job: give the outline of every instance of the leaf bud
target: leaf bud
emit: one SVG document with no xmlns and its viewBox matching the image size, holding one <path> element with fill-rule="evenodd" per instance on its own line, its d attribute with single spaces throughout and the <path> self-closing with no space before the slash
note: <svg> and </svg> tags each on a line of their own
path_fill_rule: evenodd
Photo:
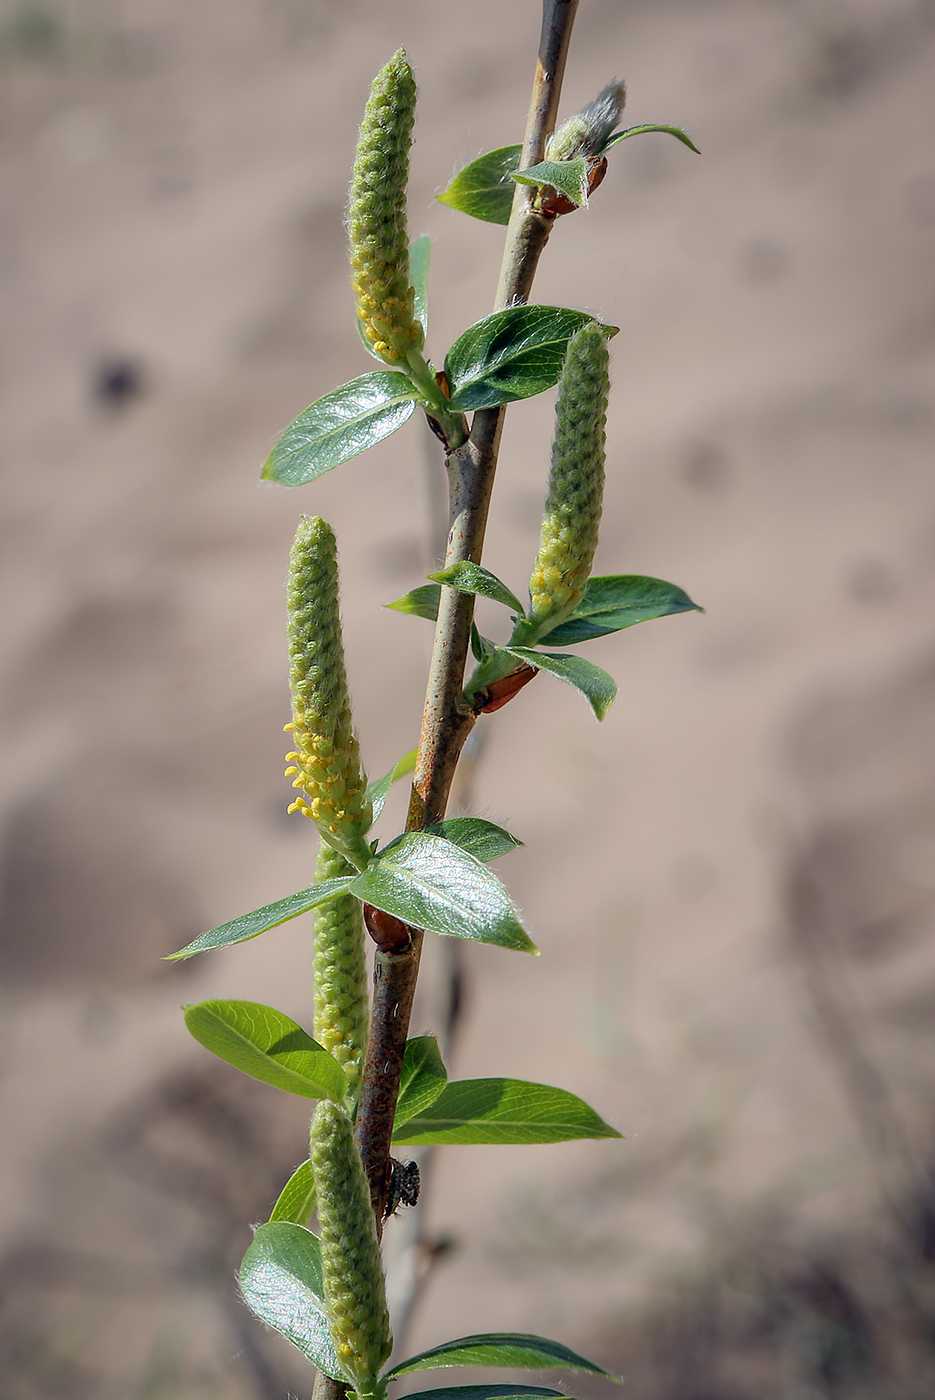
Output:
<svg viewBox="0 0 935 1400">
<path fill-rule="evenodd" d="M 295 749 L 287 755 L 287 772 L 299 794 L 288 810 L 299 811 L 315 822 L 324 841 L 342 853 L 358 870 L 367 864 L 371 855 L 365 837 L 372 820 L 372 807 L 366 792 L 366 777 L 361 766 L 358 742 L 353 730 L 340 623 L 336 543 L 332 528 L 320 517 L 302 517 L 291 552 L 287 590 L 292 722 L 285 727 L 293 732 Z"/>
<path fill-rule="evenodd" d="M 626 96 L 625 83 L 615 79 L 604 88 L 594 100 L 559 126 L 546 143 L 545 160 L 565 161 L 582 155 L 590 161 L 599 159 L 610 136 L 619 122 L 624 108 Z"/>
<path fill-rule="evenodd" d="M 392 1345 L 380 1251 L 368 1186 L 349 1116 L 343 1108 L 329 1101 L 321 1101 L 313 1117 L 310 1132 L 310 1153 L 321 1233 L 322 1276 L 329 1328 L 340 1366 L 361 1396 L 379 1394 L 379 1371 L 391 1353 Z"/>
<path fill-rule="evenodd" d="M 392 366 L 405 361 L 410 352 L 420 352 L 424 341 L 423 327 L 414 314 L 414 293 L 410 274 L 406 206 L 410 148 L 416 101 L 415 81 L 404 50 L 400 49 L 375 76 L 361 125 L 349 196 L 348 227 L 352 279 L 362 332 L 379 357 Z"/>
</svg>

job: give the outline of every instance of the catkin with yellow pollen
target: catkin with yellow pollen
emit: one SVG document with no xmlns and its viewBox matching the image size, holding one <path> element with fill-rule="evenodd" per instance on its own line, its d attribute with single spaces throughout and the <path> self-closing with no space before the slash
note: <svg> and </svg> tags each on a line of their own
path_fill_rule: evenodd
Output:
<svg viewBox="0 0 935 1400">
<path fill-rule="evenodd" d="M 395 366 L 423 348 L 424 330 L 414 313 L 414 291 L 411 283 L 406 208 L 410 148 L 416 101 L 415 81 L 404 50 L 400 49 L 375 76 L 361 126 L 349 196 L 348 229 L 352 279 L 362 331 L 378 357 Z"/>
<path fill-rule="evenodd" d="M 287 755 L 287 772 L 299 794 L 288 811 L 300 811 L 315 822 L 324 841 L 345 856 L 359 870 L 367 863 L 371 854 L 365 838 L 373 817 L 351 715 L 340 623 L 336 545 L 332 529 L 321 517 L 302 517 L 292 549 L 287 589 L 290 674 L 293 720 L 286 728 L 292 730 L 296 749 Z"/>
<path fill-rule="evenodd" d="M 348 1113 L 333 1102 L 323 1100 L 315 1111 L 310 1130 L 310 1157 L 316 1189 L 319 1220 L 323 1287 L 330 1333 L 342 1369 L 360 1396 L 380 1394 L 379 1371 L 393 1350 L 380 1251 L 367 1182 Z"/>
<path fill-rule="evenodd" d="M 341 1064 L 353 1091 L 359 1086 L 366 1048 L 368 1025 L 368 981 L 361 902 L 354 895 L 340 894 L 319 906 L 314 913 L 314 982 L 315 1038 Z M 316 866 L 316 883 L 353 874 L 354 869 L 342 854 L 322 842 Z"/>
<path fill-rule="evenodd" d="M 539 550 L 530 579 L 529 628 L 541 636 L 569 615 L 582 597 L 589 577 L 598 540 L 603 494 L 606 408 L 609 390 L 608 355 L 604 334 L 593 322 L 577 332 L 569 341 L 559 386 L 549 488 L 543 518 Z"/>
</svg>

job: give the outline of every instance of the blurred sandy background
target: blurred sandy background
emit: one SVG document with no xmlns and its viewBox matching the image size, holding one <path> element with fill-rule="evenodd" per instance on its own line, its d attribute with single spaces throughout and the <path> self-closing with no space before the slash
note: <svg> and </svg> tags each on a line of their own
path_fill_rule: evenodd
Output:
<svg viewBox="0 0 935 1400">
<path fill-rule="evenodd" d="M 587 649 L 619 679 L 620 699 L 600 728 L 577 696 L 543 677 L 490 724 L 474 780 L 474 806 L 529 843 L 500 865 L 544 956 L 466 950 L 467 1002 L 453 1072 L 529 1077 L 578 1091 L 631 1138 L 623 1143 L 445 1151 L 433 1170 L 426 1229 L 455 1239 L 416 1312 L 409 1347 L 503 1325 L 556 1335 L 627 1373 L 632 1400 L 920 1400 L 935 1390 L 935 1200 L 932 1192 L 935 999 L 935 482 L 932 470 L 935 230 L 935 3 L 919 0 L 582 0 L 562 108 L 572 112 L 615 75 L 629 81 L 628 120 L 684 124 L 704 155 L 657 135 L 620 146 L 591 212 L 560 221 L 543 264 L 536 297 L 589 309 L 616 323 L 606 522 L 596 568 L 672 578 L 708 610 L 640 627 Z M 178 970 L 158 960 L 198 931 L 307 884 L 315 844 L 308 824 L 286 817 L 283 575 L 297 513 L 322 513 L 335 524 L 342 552 L 349 664 L 368 771 L 380 774 L 417 739 L 429 625 L 379 608 L 420 581 L 441 547 L 430 504 L 438 457 L 418 424 L 302 491 L 259 488 L 256 470 L 278 433 L 310 400 L 368 368 L 351 321 L 341 218 L 357 126 L 372 73 L 402 42 L 421 82 L 410 230 L 434 235 L 429 351 L 435 357 L 492 303 L 502 234 L 432 202 L 456 168 L 482 151 L 521 138 L 538 28 L 536 2 L 399 0 L 4 0 L 0 10 L 3 546 L 0 982 L 0 1393 L 8 1400 L 265 1400 L 310 1392 L 309 1368 L 237 1303 L 232 1277 L 250 1234 L 303 1152 L 308 1108 L 217 1065 L 185 1036 L 179 1004 L 222 994 L 269 1002 L 310 1023 L 307 920 Z M 541 399 L 510 409 L 486 562 L 521 590 L 535 550 L 552 413 Z M 434 954 L 414 1029 L 438 1030 L 444 985 Z M 406 794 L 397 794 L 380 831 L 399 829 Z"/>
</svg>

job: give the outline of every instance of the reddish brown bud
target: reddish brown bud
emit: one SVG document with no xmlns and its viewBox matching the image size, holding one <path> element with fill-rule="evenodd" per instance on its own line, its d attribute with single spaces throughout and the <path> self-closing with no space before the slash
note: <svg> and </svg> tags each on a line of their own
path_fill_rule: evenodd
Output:
<svg viewBox="0 0 935 1400">
<path fill-rule="evenodd" d="M 411 944 L 412 938 L 409 926 L 396 917 L 365 902 L 363 906 L 364 919 L 367 930 L 377 947 L 384 953 L 400 953 L 406 951 Z"/>
<path fill-rule="evenodd" d="M 487 714 L 495 712 L 506 704 L 538 673 L 538 669 L 527 664 L 523 663 L 517 670 L 492 682 L 475 697 L 475 712 Z"/>
</svg>

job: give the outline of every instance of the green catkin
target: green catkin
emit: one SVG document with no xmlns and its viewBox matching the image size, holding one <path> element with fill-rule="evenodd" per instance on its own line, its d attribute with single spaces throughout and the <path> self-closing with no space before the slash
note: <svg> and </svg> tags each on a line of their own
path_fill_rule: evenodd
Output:
<svg viewBox="0 0 935 1400">
<path fill-rule="evenodd" d="M 342 853 L 360 870 L 371 854 L 364 838 L 373 817 L 351 714 L 340 625 L 336 542 L 331 528 L 321 517 L 302 517 L 292 549 L 287 589 L 290 672 L 293 720 L 286 728 L 292 730 L 296 749 L 287 755 L 287 773 L 300 793 L 288 810 L 298 810 L 315 822 L 324 841 Z"/>
<path fill-rule="evenodd" d="M 379 1393 L 378 1372 L 393 1350 L 380 1251 L 364 1169 L 354 1140 L 351 1121 L 345 1110 L 332 1102 L 322 1101 L 313 1116 L 310 1134 L 310 1150 L 321 1235 L 322 1276 L 330 1333 L 341 1367 L 360 1395 Z"/>
<path fill-rule="evenodd" d="M 319 906 L 314 915 L 314 974 L 315 1038 L 341 1064 L 353 1091 L 359 1086 L 366 1047 L 368 1024 L 368 985 L 361 902 L 352 895 L 341 894 Z M 341 853 L 322 842 L 319 850 L 315 877 L 316 883 L 355 873 L 354 869 Z"/>
<path fill-rule="evenodd" d="M 348 228 L 352 279 L 362 331 L 379 358 L 392 365 L 406 360 L 410 352 L 420 352 L 424 341 L 423 327 L 414 315 L 414 293 L 410 276 L 406 205 L 410 149 L 417 88 L 404 50 L 400 49 L 375 76 L 361 126 L 349 197 Z"/>
<path fill-rule="evenodd" d="M 626 92 L 624 83 L 615 79 L 603 89 L 599 95 L 583 109 L 566 120 L 550 137 L 545 147 L 545 158 L 552 161 L 569 160 L 579 156 L 592 160 L 600 157 L 608 139 L 619 122 L 625 103 Z"/>
<path fill-rule="evenodd" d="M 609 389 L 608 354 L 603 331 L 592 322 L 577 332 L 569 342 L 559 386 L 550 478 L 537 558 L 530 579 L 530 623 L 539 635 L 565 618 L 579 602 L 589 577 L 598 539 L 604 479 L 605 420 Z"/>
</svg>

